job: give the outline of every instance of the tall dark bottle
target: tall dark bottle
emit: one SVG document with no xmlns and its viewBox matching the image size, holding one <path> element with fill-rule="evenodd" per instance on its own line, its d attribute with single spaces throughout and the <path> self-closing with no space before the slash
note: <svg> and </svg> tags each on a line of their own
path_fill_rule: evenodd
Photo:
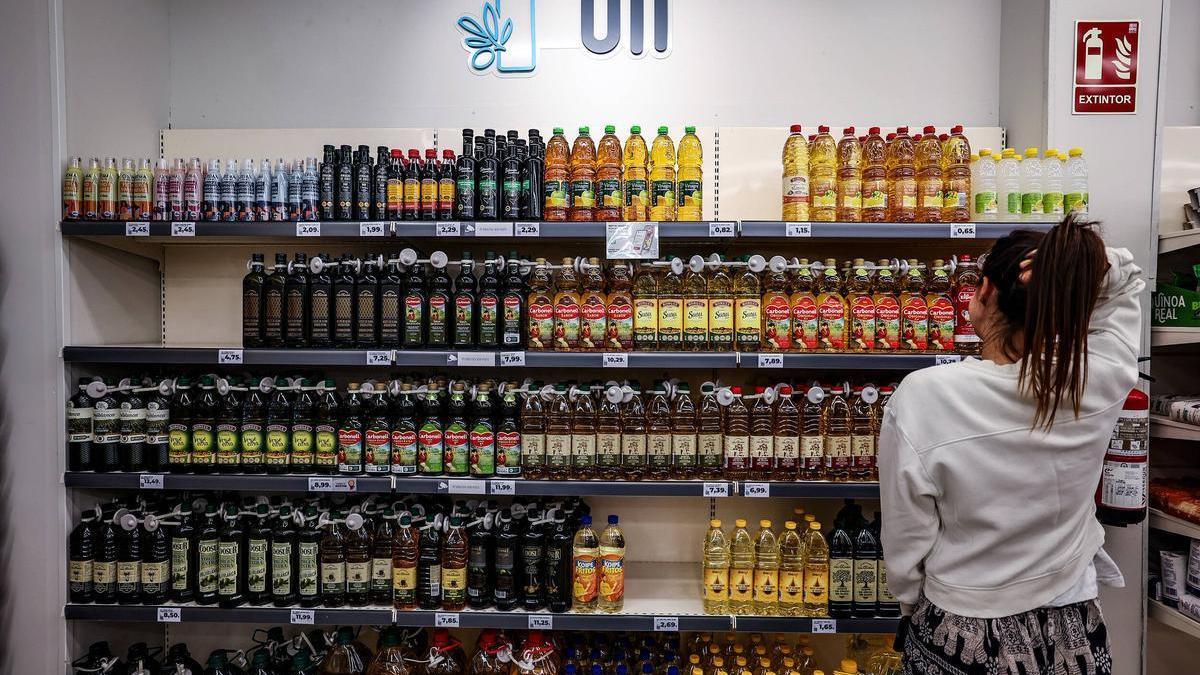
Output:
<svg viewBox="0 0 1200 675">
<path fill-rule="evenodd" d="M 340 400 L 333 380 L 325 380 L 318 391 L 313 410 L 312 419 L 314 438 L 314 453 L 313 469 L 317 474 L 332 475 L 338 472 L 338 452 L 339 444 L 338 437 Z"/>
<path fill-rule="evenodd" d="M 195 600 L 198 604 L 209 605 L 217 603 L 220 531 L 216 504 L 210 503 L 206 506 L 202 524 L 196 536 L 196 583 Z"/>
<path fill-rule="evenodd" d="M 270 348 L 281 348 L 285 346 L 285 303 L 287 280 L 287 259 L 285 253 L 276 253 L 275 260 L 272 273 L 267 277 L 264 283 L 263 297 L 262 346 Z"/>
<path fill-rule="evenodd" d="M 240 381 L 236 378 L 229 378 L 220 399 L 215 422 L 216 470 L 222 473 L 233 473 L 241 471 L 241 445 L 240 441 L 243 403 L 239 393 Z M 222 389 L 218 389 L 219 395 Z"/>
<path fill-rule="evenodd" d="M 373 192 L 371 206 L 371 219 L 378 220 L 388 220 L 388 182 L 390 163 L 390 154 L 388 146 L 377 146 L 377 156 L 376 163 L 373 169 Z"/>
<path fill-rule="evenodd" d="M 502 159 L 501 180 L 501 218 L 507 220 L 515 220 L 521 217 L 520 209 L 521 195 L 521 163 L 518 156 L 519 147 L 515 144 L 507 145 L 506 154 Z"/>
<path fill-rule="evenodd" d="M 561 509 L 556 509 L 553 518 L 554 526 L 547 540 L 545 561 L 546 569 L 545 574 L 546 592 L 549 610 L 558 613 L 566 612 L 571 609 L 573 598 L 573 534 L 567 523 L 566 513 Z"/>
<path fill-rule="evenodd" d="M 421 200 L 421 183 L 424 172 L 424 168 L 421 161 L 420 153 L 415 149 L 409 149 L 404 177 L 403 200 L 403 219 L 407 221 L 420 220 Z"/>
<path fill-rule="evenodd" d="M 400 348 L 402 341 L 403 321 L 401 313 L 401 304 L 403 289 L 403 279 L 401 275 L 399 257 L 393 256 L 387 260 L 385 267 L 379 275 L 378 298 L 378 346 L 390 349 Z"/>
<path fill-rule="evenodd" d="M 380 313 L 379 290 L 379 258 L 372 254 L 361 261 L 359 274 L 356 280 L 356 346 L 361 349 L 372 349 L 379 345 L 379 323 Z"/>
<path fill-rule="evenodd" d="M 472 347 L 476 345 L 477 327 L 477 300 L 475 292 L 476 280 L 474 274 L 475 264 L 469 252 L 463 252 L 459 274 L 454 283 L 455 290 L 452 297 L 453 315 L 453 346 L 458 347 Z"/>
<path fill-rule="evenodd" d="M 476 165 L 473 146 L 473 129 L 463 129 L 463 150 L 456 160 L 455 169 L 455 198 L 454 217 L 461 220 L 475 220 L 477 213 L 476 202 L 477 198 L 476 189 Z"/>
<path fill-rule="evenodd" d="M 119 405 L 119 448 L 121 469 L 127 471 L 143 471 L 147 469 L 146 440 L 147 411 L 144 392 L 137 385 L 136 378 L 130 378 L 131 386 L 122 395 Z"/>
<path fill-rule="evenodd" d="M 527 511 L 528 525 L 521 538 L 521 557 L 519 581 L 523 591 L 523 608 L 528 611 L 536 611 L 545 607 L 547 601 L 545 572 L 546 538 L 541 522 L 542 511 L 536 507 L 532 507 Z"/>
<path fill-rule="evenodd" d="M 119 513 L 114 519 L 117 543 L 116 594 L 117 602 L 121 604 L 135 604 L 141 600 L 141 573 L 142 543 L 141 530 L 138 517 L 131 512 Z"/>
<path fill-rule="evenodd" d="M 514 253 L 509 253 L 510 257 L 502 284 L 500 327 L 502 345 L 507 348 L 522 346 L 525 344 L 523 327 L 525 322 L 526 304 L 526 290 L 523 278 L 520 273 L 520 264 L 516 261 Z"/>
<path fill-rule="evenodd" d="M 483 158 L 478 167 L 478 208 L 477 219 L 482 220 L 495 220 L 500 218 L 502 212 L 501 205 L 501 188 L 502 176 L 500 162 L 496 155 L 496 145 L 495 130 L 485 129 Z"/>
<path fill-rule="evenodd" d="M 844 517 L 838 517 L 835 521 L 834 529 L 828 534 L 829 560 L 829 616 L 836 618 L 847 618 L 852 615 L 853 607 L 854 577 L 854 542 L 846 528 Z"/>
<path fill-rule="evenodd" d="M 335 510 L 330 512 L 330 519 L 324 527 L 320 542 L 320 602 L 327 607 L 339 607 L 345 604 L 346 586 L 346 565 L 345 532 L 341 523 L 344 519 L 341 512 Z"/>
<path fill-rule="evenodd" d="M 247 348 L 263 347 L 263 319 L 265 283 L 266 279 L 263 253 L 253 253 L 249 265 L 249 270 L 243 279 L 242 290 L 243 299 L 242 310 L 243 315 L 242 320 L 243 346 Z"/>
<path fill-rule="evenodd" d="M 292 473 L 305 474 L 312 472 L 315 463 L 316 445 L 316 436 L 313 422 L 318 396 L 318 388 L 313 380 L 305 378 L 301 380 L 299 389 L 293 399 L 289 433 L 291 445 L 291 469 Z"/>
<path fill-rule="evenodd" d="M 340 408 L 338 435 L 338 473 L 356 475 L 363 472 L 364 433 L 363 415 L 363 404 L 358 383 L 351 382 L 347 387 L 348 395 L 342 402 Z"/>
<path fill-rule="evenodd" d="M 259 474 L 266 472 L 266 429 L 267 403 L 269 386 L 263 385 L 263 378 L 250 378 L 246 394 L 242 401 L 239 436 L 241 452 L 241 470 L 246 473 Z"/>
<path fill-rule="evenodd" d="M 186 500 L 179 506 L 178 525 L 173 527 L 169 537 L 170 555 L 170 581 L 168 596 L 171 601 L 179 603 L 189 602 L 195 598 L 197 583 L 198 562 L 197 531 L 193 518 L 193 506 Z"/>
<path fill-rule="evenodd" d="M 102 510 L 96 531 L 95 543 L 96 547 L 93 568 L 93 598 L 96 603 L 109 604 L 116 602 L 117 594 L 117 570 L 118 550 L 116 526 L 112 523 L 116 510 L 107 508 Z"/>
<path fill-rule="evenodd" d="M 309 345 L 315 349 L 329 349 L 332 345 L 332 290 L 333 275 L 338 267 L 338 263 L 332 262 L 327 254 L 322 253 L 318 255 L 310 266 L 313 271 L 308 280 L 309 290 L 308 310 L 309 314 L 309 325 L 308 329 Z"/>
<path fill-rule="evenodd" d="M 859 618 L 873 618 L 878 614 L 880 597 L 879 590 L 879 557 L 880 548 L 877 537 L 868 523 L 856 513 L 859 527 L 854 536 L 854 583 L 853 616 Z"/>
<path fill-rule="evenodd" d="M 421 197 L 420 214 L 420 219 L 426 221 L 438 220 L 439 205 L 439 189 L 441 169 L 437 160 L 436 149 L 427 149 L 425 153 L 425 160 L 422 168 L 420 193 Z"/>
<path fill-rule="evenodd" d="M 431 523 L 427 523 L 421 529 L 418 545 L 417 578 L 417 592 L 418 608 L 425 610 L 432 610 L 440 608 L 442 596 L 441 579 L 441 537 L 437 528 Z"/>
<path fill-rule="evenodd" d="M 426 343 L 429 347 L 444 347 L 450 345 L 452 340 L 453 308 L 451 301 L 451 281 L 445 267 L 434 267 L 429 283 L 427 318 Z"/>
<path fill-rule="evenodd" d="M 156 515 L 147 515 L 144 521 L 143 552 L 141 567 L 141 603 L 154 605 L 161 604 L 167 600 L 171 578 L 171 543 L 165 527 Z"/>
<path fill-rule="evenodd" d="M 162 471 L 167 469 L 169 465 L 169 431 L 171 402 L 168 397 L 170 390 L 169 382 L 164 381 L 157 386 L 147 391 L 146 444 L 147 467 L 153 471 Z"/>
<path fill-rule="evenodd" d="M 67 448 L 68 466 L 75 471 L 84 471 L 93 470 L 96 464 L 93 452 L 93 418 L 94 414 L 93 399 L 87 394 L 87 389 L 92 380 L 86 376 L 78 379 L 77 390 L 66 402 Z"/>
<path fill-rule="evenodd" d="M 93 583 L 97 536 L 96 519 L 96 511 L 89 509 L 82 513 L 79 522 L 69 535 L 69 563 L 68 567 L 69 599 L 71 603 L 90 603 L 94 600 Z"/>
<path fill-rule="evenodd" d="M 355 184 L 354 189 L 355 197 L 354 218 L 358 220 L 371 220 L 371 208 L 374 190 L 374 167 L 369 154 L 369 145 L 359 145 L 357 152 L 357 161 L 355 165 Z"/>
<path fill-rule="evenodd" d="M 384 392 L 377 392 L 367 397 L 363 404 L 364 466 L 366 474 L 384 476 L 390 474 L 391 462 L 391 413 L 390 406 Z"/>
<path fill-rule="evenodd" d="M 293 263 L 288 266 L 288 275 L 285 281 L 285 324 L 284 333 L 286 346 L 292 348 L 304 348 L 310 345 L 310 299 L 308 258 L 304 252 L 296 252 Z"/>
<path fill-rule="evenodd" d="M 267 474 L 284 474 L 290 470 L 291 439 L 290 434 L 292 413 L 290 399 L 282 381 L 277 379 L 268 399 L 265 432 L 265 461 Z"/>
<path fill-rule="evenodd" d="M 334 215 L 336 220 L 352 220 L 354 201 L 354 165 L 351 145 L 341 145 L 335 175 L 335 210 Z"/>
<path fill-rule="evenodd" d="M 175 382 L 175 393 L 171 403 L 170 420 L 168 424 L 168 469 L 173 472 L 186 472 L 191 470 L 191 420 L 194 403 L 190 380 L 186 377 L 178 377 Z"/>
<path fill-rule="evenodd" d="M 359 261 L 349 259 L 348 255 L 343 255 L 338 264 L 338 270 L 332 281 L 332 340 L 334 348 L 350 349 L 354 347 L 356 339 L 356 295 L 355 291 L 356 281 L 354 273 L 358 267 Z"/>
<path fill-rule="evenodd" d="M 324 220 L 335 220 L 335 209 L 336 157 L 336 148 L 332 145 L 324 145 L 322 161 L 319 170 L 319 219 Z"/>
<path fill-rule="evenodd" d="M 497 515 L 494 551 L 494 582 L 493 595 L 496 608 L 502 611 L 512 611 L 522 602 L 522 587 L 518 579 L 518 562 L 521 556 L 520 547 L 520 532 L 513 519 L 511 510 L 506 508 Z"/>
<path fill-rule="evenodd" d="M 370 597 L 372 604 L 389 605 L 393 600 L 393 546 L 396 517 L 394 510 L 389 507 L 383 510 L 379 517 L 374 519 L 374 530 L 371 537 L 371 556 Z"/>
<path fill-rule="evenodd" d="M 495 254 L 488 252 L 485 261 L 483 271 L 477 282 L 476 301 L 476 343 L 479 347 L 493 349 L 500 345 L 502 316 L 500 296 L 500 279 L 496 266 Z"/>
<path fill-rule="evenodd" d="M 544 192 L 545 145 L 540 136 L 535 135 L 537 130 L 530 130 L 529 158 L 525 161 L 529 185 L 527 192 L 529 196 L 525 201 L 522 217 L 534 220 L 541 220 L 543 216 L 544 200 L 542 196 Z"/>
<path fill-rule="evenodd" d="M 268 527 L 270 545 L 269 564 L 270 603 L 277 607 L 288 607 L 297 603 L 297 535 L 291 507 L 285 505 L 280 507 L 277 520 L 273 528 Z"/>
<path fill-rule="evenodd" d="M 246 535 L 239 518 L 237 506 L 230 505 L 226 507 L 224 517 L 225 523 L 219 534 L 218 549 L 218 570 L 217 591 L 219 605 L 223 608 L 237 607 L 245 603 L 246 599 L 245 593 L 247 576 Z"/>
<path fill-rule="evenodd" d="M 272 529 L 269 519 L 269 506 L 264 503 L 259 503 L 246 531 L 245 575 L 246 579 L 245 594 L 247 602 L 252 605 L 265 605 L 271 601 L 270 575 L 270 545 Z"/>
<path fill-rule="evenodd" d="M 455 216 L 457 188 L 456 175 L 456 159 L 452 150 L 446 149 L 443 152 L 443 158 L 439 167 L 438 178 L 438 200 L 437 219 L 442 220 L 453 220 Z"/>
<path fill-rule="evenodd" d="M 416 406 L 411 384 L 401 382 L 399 395 L 393 400 L 392 409 L 390 470 L 392 474 L 404 476 L 417 475 L 419 450 Z"/>
<path fill-rule="evenodd" d="M 467 593 L 469 606 L 474 609 L 483 609 L 493 605 L 493 570 L 494 564 L 493 547 L 494 543 L 491 530 L 486 526 L 487 514 L 486 506 L 477 506 L 474 516 L 475 525 L 469 528 L 468 544 Z"/>
<path fill-rule="evenodd" d="M 300 607 L 313 607 L 321 603 L 320 586 L 321 577 L 320 566 L 320 543 L 323 533 L 317 528 L 318 514 L 315 506 L 310 505 L 305 509 L 302 520 L 298 526 L 296 562 L 296 585 Z"/>
<path fill-rule="evenodd" d="M 93 450 L 97 463 L 94 469 L 105 472 L 114 471 L 120 469 L 120 404 L 116 390 L 116 381 L 111 378 L 104 378 L 103 394 L 93 401 L 94 412 L 92 422 Z"/>
<path fill-rule="evenodd" d="M 203 375 L 200 384 L 200 392 L 193 407 L 190 427 L 191 433 L 191 466 L 196 473 L 213 473 L 216 463 L 216 413 L 221 401 L 212 375 Z"/>
<path fill-rule="evenodd" d="M 408 349 L 421 347 L 425 345 L 425 339 L 427 331 L 427 314 L 428 298 L 426 287 L 426 269 L 424 264 L 417 264 L 408 268 L 405 272 L 403 281 L 404 287 L 402 304 L 403 320 L 402 347 Z"/>
</svg>

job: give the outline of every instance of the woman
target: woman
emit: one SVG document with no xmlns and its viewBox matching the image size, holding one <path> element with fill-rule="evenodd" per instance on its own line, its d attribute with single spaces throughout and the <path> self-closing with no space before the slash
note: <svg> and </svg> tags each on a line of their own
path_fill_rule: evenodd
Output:
<svg viewBox="0 0 1200 675">
<path fill-rule="evenodd" d="M 1145 286 L 1128 250 L 1107 249 L 1090 224 L 1069 217 L 1046 234 L 1020 230 L 998 241 L 982 263 L 982 280 L 968 309 L 981 343 L 981 356 L 909 374 L 893 395 L 882 424 L 879 458 L 888 585 L 911 620 L 904 640 L 905 674 L 1107 675 L 1113 669 L 1105 626 L 1096 600 L 1098 582 L 1123 585 L 1119 572 L 1103 550 L 1104 530 L 1094 517 L 1094 497 L 1106 448 L 1124 399 L 1136 382 L 1141 320 L 1138 295 Z"/>
</svg>

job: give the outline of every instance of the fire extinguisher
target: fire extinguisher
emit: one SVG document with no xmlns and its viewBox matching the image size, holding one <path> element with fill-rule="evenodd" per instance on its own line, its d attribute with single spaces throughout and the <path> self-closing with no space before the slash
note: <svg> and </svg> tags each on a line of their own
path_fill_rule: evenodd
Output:
<svg viewBox="0 0 1200 675">
<path fill-rule="evenodd" d="M 1096 495 L 1098 520 L 1107 525 L 1125 526 L 1142 522 L 1146 517 L 1148 488 L 1149 416 L 1149 396 L 1144 392 L 1134 387 L 1126 399 L 1114 428 L 1104 460 L 1102 476 Z"/>
</svg>

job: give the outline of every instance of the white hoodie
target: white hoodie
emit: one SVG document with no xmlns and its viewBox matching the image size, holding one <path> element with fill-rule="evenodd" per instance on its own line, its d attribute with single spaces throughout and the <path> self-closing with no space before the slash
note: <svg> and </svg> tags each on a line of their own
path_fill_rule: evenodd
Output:
<svg viewBox="0 0 1200 675">
<path fill-rule="evenodd" d="M 1040 608 L 1074 587 L 1104 543 L 1104 530 L 1095 517 L 1094 497 L 1110 435 L 1123 402 L 1137 379 L 1137 359 L 1141 328 L 1139 294 L 1145 285 L 1128 249 L 1108 249 L 1109 269 L 1088 330 L 1088 374 L 1077 419 L 1067 403 L 1059 410 L 1051 431 L 1031 430 L 1036 402 L 1018 390 L 1019 363 L 1000 365 L 976 358 L 916 371 L 905 378 L 889 402 L 882 425 L 878 458 L 884 519 L 882 533 L 889 587 L 908 612 L 923 592 L 936 607 L 961 616 L 994 619 Z"/>
</svg>

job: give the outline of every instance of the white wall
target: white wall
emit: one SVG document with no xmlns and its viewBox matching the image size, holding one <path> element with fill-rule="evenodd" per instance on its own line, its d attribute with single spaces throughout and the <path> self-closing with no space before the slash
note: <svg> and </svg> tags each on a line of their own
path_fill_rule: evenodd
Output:
<svg viewBox="0 0 1200 675">
<path fill-rule="evenodd" d="M 1019 148 L 1044 145 L 1046 129 L 1046 108 L 1044 104 L 1047 84 L 1047 21 L 1048 3 L 1043 0 L 1003 0 L 1001 22 L 999 33 L 1004 48 L 1000 50 L 999 95 L 999 123 L 1007 132 L 1007 147 Z"/>
<path fill-rule="evenodd" d="M 1167 59 L 1163 87 L 1165 102 L 1165 126 L 1191 126 L 1200 125 L 1200 42 L 1197 38 L 1197 32 L 1200 28 L 1200 0 L 1170 0 Z"/>
</svg>

